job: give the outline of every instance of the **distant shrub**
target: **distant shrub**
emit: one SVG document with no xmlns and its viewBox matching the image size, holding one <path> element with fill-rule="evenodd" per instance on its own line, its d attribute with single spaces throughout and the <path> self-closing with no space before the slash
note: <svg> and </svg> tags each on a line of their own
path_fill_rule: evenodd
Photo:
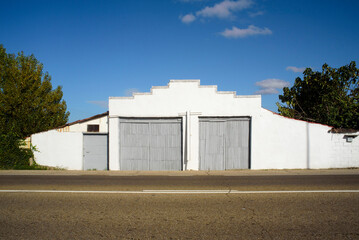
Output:
<svg viewBox="0 0 359 240">
<path fill-rule="evenodd" d="M 22 148 L 25 144 L 23 140 L 17 137 L 13 133 L 0 134 L 0 169 L 31 169 L 36 166 L 30 166 L 30 159 L 34 157 L 33 152 L 35 149 L 34 147 L 30 147 L 30 149 Z"/>
</svg>

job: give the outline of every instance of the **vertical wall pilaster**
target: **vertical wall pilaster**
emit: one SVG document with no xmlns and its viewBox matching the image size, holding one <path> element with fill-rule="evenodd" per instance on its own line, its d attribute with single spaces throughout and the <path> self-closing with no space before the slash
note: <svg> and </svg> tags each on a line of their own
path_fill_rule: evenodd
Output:
<svg viewBox="0 0 359 240">
<path fill-rule="evenodd" d="M 119 130 L 120 132 L 119 125 L 119 118 L 117 117 L 109 117 L 109 166 L 109 170 L 120 170 L 120 166 L 119 161 L 120 157 L 119 156 L 119 145 L 120 147 L 119 138 Z"/>
</svg>

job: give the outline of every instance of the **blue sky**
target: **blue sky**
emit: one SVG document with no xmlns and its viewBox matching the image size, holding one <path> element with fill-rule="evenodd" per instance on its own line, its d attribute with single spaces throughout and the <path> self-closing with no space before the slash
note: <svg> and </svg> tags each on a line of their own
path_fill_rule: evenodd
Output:
<svg viewBox="0 0 359 240">
<path fill-rule="evenodd" d="M 202 85 L 217 85 L 220 91 L 236 91 L 238 95 L 262 94 L 262 106 L 276 112 L 276 102 L 283 86 L 292 85 L 296 77 L 301 76 L 303 68 L 311 67 L 319 71 L 324 63 L 337 67 L 348 64 L 352 61 L 358 62 L 359 50 L 359 1 L 339 0 L 299 0 L 295 1 L 281 0 L 170 0 L 66 1 L 8 1 L 2 0 L 0 11 L 0 43 L 12 54 L 23 50 L 26 55 L 34 54 L 37 59 L 44 64 L 44 68 L 52 77 L 53 86 L 61 85 L 70 113 L 70 122 L 107 111 L 106 104 L 109 96 L 126 96 L 133 91 L 148 92 L 152 86 L 166 85 L 170 79 L 200 79 Z"/>
</svg>

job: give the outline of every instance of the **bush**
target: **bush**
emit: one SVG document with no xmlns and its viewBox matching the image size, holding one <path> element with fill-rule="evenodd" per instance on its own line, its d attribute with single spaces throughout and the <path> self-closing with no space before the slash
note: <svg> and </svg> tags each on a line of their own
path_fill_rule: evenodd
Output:
<svg viewBox="0 0 359 240">
<path fill-rule="evenodd" d="M 30 166 L 30 159 L 34 157 L 33 152 L 34 148 L 32 146 L 30 149 L 22 148 L 21 146 L 25 145 L 23 141 L 11 133 L 6 134 L 0 134 L 0 169 L 31 169 L 34 167 Z"/>
</svg>

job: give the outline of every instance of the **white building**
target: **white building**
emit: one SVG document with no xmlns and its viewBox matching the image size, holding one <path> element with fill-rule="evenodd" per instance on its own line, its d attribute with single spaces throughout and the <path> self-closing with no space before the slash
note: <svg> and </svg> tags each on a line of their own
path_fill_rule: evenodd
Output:
<svg viewBox="0 0 359 240">
<path fill-rule="evenodd" d="M 89 170 L 93 169 L 104 170 L 108 170 L 108 111 L 88 118 L 69 123 L 56 129 L 31 135 L 31 143 L 39 150 L 34 152 L 35 160 L 38 164 L 46 166 L 56 167 L 74 170 Z"/>
<path fill-rule="evenodd" d="M 94 132 L 103 133 L 108 133 L 108 112 L 106 112 L 101 114 L 95 115 L 91 117 L 66 124 L 56 129 L 59 132 L 83 132 L 96 133 Z"/>
<path fill-rule="evenodd" d="M 234 92 L 218 92 L 216 86 L 201 86 L 199 80 L 171 80 L 167 86 L 153 87 L 149 93 L 136 93 L 131 97 L 109 97 L 109 122 L 108 126 L 109 144 L 108 170 L 216 170 L 239 169 L 294 169 L 317 168 L 336 168 L 359 167 L 359 138 L 355 138 L 359 133 L 331 133 L 332 127 L 313 123 L 286 118 L 261 107 L 261 95 L 239 96 Z M 75 160 L 77 169 L 85 169 L 86 159 Z M 54 164 L 49 156 L 45 165 Z M 69 169 L 76 169 L 72 165 Z M 58 164 L 63 161 L 59 159 Z"/>
</svg>

